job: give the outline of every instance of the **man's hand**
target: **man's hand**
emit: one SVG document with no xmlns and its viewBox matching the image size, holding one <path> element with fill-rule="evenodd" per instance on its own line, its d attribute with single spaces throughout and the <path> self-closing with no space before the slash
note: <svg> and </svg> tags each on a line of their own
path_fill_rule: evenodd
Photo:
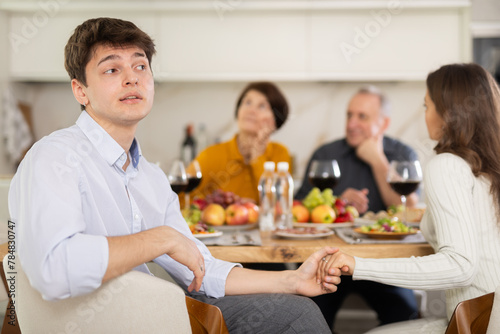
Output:
<svg viewBox="0 0 500 334">
<path fill-rule="evenodd" d="M 191 284 L 189 285 L 188 290 L 190 293 L 193 289 L 197 291 L 201 288 L 202 281 L 205 274 L 205 265 L 204 258 L 194 242 L 179 232 L 174 229 L 170 228 L 170 232 L 166 241 L 168 244 L 169 250 L 165 253 L 173 259 L 189 268 L 193 273 L 195 277 Z"/>
<path fill-rule="evenodd" d="M 381 133 L 365 140 L 360 144 L 356 148 L 356 153 L 357 157 L 367 163 L 368 165 L 372 166 L 386 159 L 383 149 L 383 134 Z"/>
<path fill-rule="evenodd" d="M 298 277 L 297 285 L 295 290 L 297 294 L 308 296 L 314 296 L 327 293 L 334 292 L 337 290 L 337 286 L 340 282 L 340 277 L 341 273 L 339 269 L 332 268 L 329 275 L 329 281 L 317 281 L 316 274 L 319 269 L 321 264 L 324 263 L 323 258 L 338 251 L 338 248 L 326 247 L 311 255 L 295 272 Z"/>
<path fill-rule="evenodd" d="M 370 191 L 366 188 L 359 190 L 352 188 L 347 188 L 341 195 L 340 197 L 346 200 L 349 204 L 354 206 L 360 214 L 365 213 L 368 209 L 369 201 L 367 196 Z"/>
</svg>

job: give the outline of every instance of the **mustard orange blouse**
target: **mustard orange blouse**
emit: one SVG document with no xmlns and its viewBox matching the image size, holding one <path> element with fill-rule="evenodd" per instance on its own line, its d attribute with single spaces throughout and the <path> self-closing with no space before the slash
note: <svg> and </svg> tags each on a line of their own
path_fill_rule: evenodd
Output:
<svg viewBox="0 0 500 334">
<path fill-rule="evenodd" d="M 264 154 L 255 159 L 249 164 L 245 164 L 244 159 L 238 148 L 236 134 L 231 140 L 208 147 L 200 153 L 196 159 L 199 162 L 202 174 L 202 181 L 199 187 L 191 192 L 191 199 L 197 196 L 203 198 L 217 189 L 221 189 L 225 191 L 231 191 L 239 196 L 252 199 L 257 203 L 259 198 L 258 189 L 258 184 L 261 174 L 263 173 L 265 161 L 273 161 L 277 164 L 278 162 L 285 161 L 291 166 L 291 158 L 286 147 L 278 143 L 270 142 L 267 146 Z"/>
</svg>

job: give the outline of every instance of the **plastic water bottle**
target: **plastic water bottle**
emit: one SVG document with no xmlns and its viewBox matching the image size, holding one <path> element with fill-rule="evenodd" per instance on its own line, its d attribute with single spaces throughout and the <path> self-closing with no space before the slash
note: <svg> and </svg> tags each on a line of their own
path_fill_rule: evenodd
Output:
<svg viewBox="0 0 500 334">
<path fill-rule="evenodd" d="M 259 227 L 261 231 L 272 231 L 275 229 L 274 218 L 275 191 L 274 184 L 274 177 L 275 163 L 272 161 L 266 161 L 264 164 L 264 170 L 259 181 L 258 187 L 260 204 L 259 211 Z"/>
<path fill-rule="evenodd" d="M 289 167 L 288 162 L 278 162 L 277 171 L 274 184 L 276 193 L 276 206 L 275 204 L 276 216 L 275 221 L 276 229 L 285 229 L 293 227 L 292 210 L 293 202 L 294 186 L 293 179 L 288 171 Z"/>
</svg>

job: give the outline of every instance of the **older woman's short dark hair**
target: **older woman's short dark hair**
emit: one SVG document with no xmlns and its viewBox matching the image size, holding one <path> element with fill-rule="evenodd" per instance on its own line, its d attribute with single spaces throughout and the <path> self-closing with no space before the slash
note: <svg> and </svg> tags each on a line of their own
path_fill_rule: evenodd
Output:
<svg viewBox="0 0 500 334">
<path fill-rule="evenodd" d="M 289 111 L 288 104 L 284 96 L 277 86 L 270 82 L 252 82 L 247 85 L 240 95 L 237 101 L 235 114 L 237 118 L 239 108 L 244 97 L 249 91 L 254 90 L 259 92 L 265 95 L 271 107 L 275 119 L 276 129 L 278 129 L 283 125 L 286 120 L 288 116 Z"/>
</svg>

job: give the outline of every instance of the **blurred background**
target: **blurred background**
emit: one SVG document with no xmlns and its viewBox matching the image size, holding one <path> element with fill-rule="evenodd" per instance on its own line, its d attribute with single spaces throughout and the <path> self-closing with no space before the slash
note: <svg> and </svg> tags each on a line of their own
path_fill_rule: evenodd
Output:
<svg viewBox="0 0 500 334">
<path fill-rule="evenodd" d="M 19 125 L 7 115 L 8 101 L 19 107 L 27 122 L 28 130 L 16 130 L 18 143 L 32 134 L 32 140 L 37 140 L 53 131 L 74 124 L 81 110 L 73 97 L 63 63 L 63 47 L 76 25 L 91 17 L 108 16 L 131 20 L 155 38 L 158 51 L 153 63 L 156 86 L 155 104 L 151 113 L 141 124 L 137 134 L 145 156 L 166 170 L 172 160 L 179 157 L 186 126 L 192 123 L 195 139 L 203 127 L 206 144 L 229 139 L 235 132 L 234 109 L 238 94 L 248 81 L 267 80 L 276 82 L 288 98 L 291 108 L 291 117 L 272 139 L 286 145 L 294 156 L 294 178 L 300 178 L 311 152 L 321 144 L 343 136 L 347 102 L 359 86 L 366 84 L 375 84 L 385 91 L 392 103 L 392 123 L 387 133 L 414 147 L 424 164 L 431 154 L 434 144 L 427 139 L 422 107 L 427 73 L 446 63 L 477 61 L 495 74 L 500 64 L 500 2 L 496 0 L 374 1 L 288 1 L 220 0 L 198 1 L 117 1 L 113 0 L 83 1 L 74 0 L 0 1 L 0 126 L 3 138 L 0 142 L 0 174 L 14 174 L 19 154 L 11 150 L 23 150 L 22 145 L 7 146 L 12 127 Z"/>
</svg>

